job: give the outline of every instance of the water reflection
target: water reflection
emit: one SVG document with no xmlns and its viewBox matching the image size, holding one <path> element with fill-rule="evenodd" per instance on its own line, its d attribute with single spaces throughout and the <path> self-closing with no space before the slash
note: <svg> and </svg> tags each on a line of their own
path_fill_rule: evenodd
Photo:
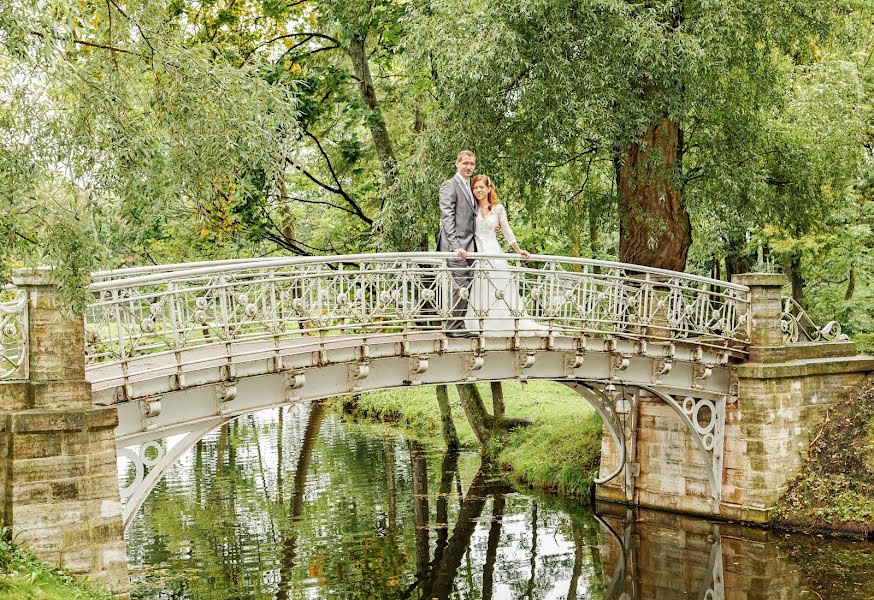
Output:
<svg viewBox="0 0 874 600">
<path fill-rule="evenodd" d="M 128 551 L 135 582 L 134 598 L 287 599 L 298 598 L 527 599 L 762 598 L 823 598 L 823 586 L 810 587 L 810 565 L 800 559 L 799 538 L 776 537 L 769 532 L 649 511 L 634 512 L 606 504 L 597 518 L 585 504 L 521 493 L 498 472 L 481 465 L 476 453 L 444 453 L 432 446 L 403 438 L 388 429 L 345 422 L 322 404 L 314 403 L 304 408 L 272 410 L 237 419 L 201 441 L 169 471 L 128 530 Z M 827 588 L 841 591 L 835 598 L 874 598 L 870 578 L 861 577 Z M 871 573 L 869 545 L 856 545 L 845 552 L 855 552 L 853 573 Z"/>
</svg>

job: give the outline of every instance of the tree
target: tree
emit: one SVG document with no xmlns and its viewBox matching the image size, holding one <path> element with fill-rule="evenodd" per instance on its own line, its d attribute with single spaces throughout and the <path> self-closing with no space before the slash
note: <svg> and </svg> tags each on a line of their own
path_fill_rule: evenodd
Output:
<svg viewBox="0 0 874 600">
<path fill-rule="evenodd" d="M 0 59 L 4 64 L 4 102 L 2 170 L 4 200 L 12 209 L 1 227 L 12 235 L 3 239 L 4 267 L 15 261 L 54 264 L 70 291 L 82 283 L 82 275 L 110 257 L 133 252 L 148 257 L 169 237 L 180 214 L 200 226 L 187 228 L 186 239 L 206 238 L 214 231 L 210 224 L 234 211 L 246 211 L 255 181 L 276 181 L 295 147 L 293 133 L 297 127 L 297 103 L 291 86 L 266 82 L 257 66 L 238 66 L 208 45 L 188 45 L 178 19 L 170 18 L 165 2 L 99 3 L 49 2 L 38 5 L 16 0 L 0 7 Z M 186 247 L 206 256 L 220 249 L 224 240 L 211 240 L 212 244 L 174 244 L 169 251 L 187 257 Z M 230 235 L 237 231 L 232 219 L 226 221 Z"/>
<path fill-rule="evenodd" d="M 456 386 L 461 404 L 466 417 L 480 444 L 484 459 L 488 458 L 494 453 L 493 443 L 498 442 L 500 436 L 518 427 L 526 426 L 531 423 L 526 419 L 495 414 L 488 414 L 478 387 L 474 384 L 457 384 Z"/>
<path fill-rule="evenodd" d="M 572 173 L 574 164 L 585 164 L 582 190 L 590 180 L 613 191 L 621 228 L 619 260 L 683 271 L 693 239 L 694 214 L 712 214 L 724 208 L 757 209 L 805 205 L 804 213 L 820 211 L 828 201 L 821 196 L 801 198 L 789 192 L 813 184 L 820 189 L 848 184 L 847 173 L 806 173 L 782 162 L 789 148 L 777 143 L 801 131 L 782 92 L 795 78 L 795 67 L 805 68 L 841 41 L 848 21 L 862 20 L 851 2 L 767 3 L 739 0 L 716 5 L 684 0 L 628 2 L 617 0 L 511 2 L 487 9 L 476 4 L 470 17 L 452 2 L 443 11 L 425 10 L 417 14 L 419 61 L 432 64 L 435 107 L 426 130 L 438 140 L 420 140 L 427 149 L 469 144 L 482 151 L 480 163 L 514 196 L 524 201 L 532 220 L 540 213 L 555 214 L 556 201 L 544 193 Z M 847 106 L 858 107 L 859 88 L 838 106 L 817 104 L 822 114 L 845 115 Z M 847 128 L 858 127 L 858 119 L 851 119 Z M 449 35 L 456 43 L 443 43 Z"/>
</svg>

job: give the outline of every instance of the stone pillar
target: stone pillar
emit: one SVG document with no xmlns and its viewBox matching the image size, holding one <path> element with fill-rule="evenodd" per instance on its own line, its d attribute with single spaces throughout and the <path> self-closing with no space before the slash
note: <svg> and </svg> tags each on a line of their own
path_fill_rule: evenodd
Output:
<svg viewBox="0 0 874 600">
<path fill-rule="evenodd" d="M 783 335 L 780 318 L 782 310 L 781 298 L 782 288 L 788 282 L 783 274 L 759 273 L 747 273 L 732 276 L 732 282 L 750 287 L 750 311 L 748 315 L 750 326 L 750 352 L 749 361 L 754 362 L 781 362 L 785 357 Z"/>
<path fill-rule="evenodd" d="M 84 318 L 62 311 L 57 287 L 49 281 L 50 269 L 17 270 L 13 275 L 13 283 L 28 294 L 29 381 L 0 383 L 0 486 L 3 490 L 2 521 L 17 542 L 47 562 L 57 564 L 76 574 L 84 574 L 122 597 L 127 597 L 129 586 L 118 483 L 114 432 L 118 419 L 115 407 L 96 407 L 92 405 L 90 384 L 84 378 Z"/>
</svg>

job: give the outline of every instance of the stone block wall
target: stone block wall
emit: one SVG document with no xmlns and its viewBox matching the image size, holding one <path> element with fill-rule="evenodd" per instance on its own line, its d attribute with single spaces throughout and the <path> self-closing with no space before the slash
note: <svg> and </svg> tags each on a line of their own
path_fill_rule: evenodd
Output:
<svg viewBox="0 0 874 600">
<path fill-rule="evenodd" d="M 118 415 L 111 409 L 97 409 L 86 412 L 42 411 L 38 410 L 22 411 L 6 417 L 7 448 L 11 446 L 12 477 L 7 482 L 12 507 L 6 514 L 6 525 L 12 527 L 16 541 L 45 559 L 78 574 L 87 574 L 117 588 L 119 584 L 108 573 L 126 569 L 127 562 L 122 541 L 121 505 L 117 497 L 117 471 L 114 432 Z"/>
<path fill-rule="evenodd" d="M 770 520 L 772 510 L 803 462 L 809 443 L 818 431 L 826 410 L 874 371 L 874 357 L 847 357 L 811 358 L 780 363 L 749 363 L 736 366 L 739 380 L 737 402 L 727 405 L 719 516 L 724 518 L 763 523 Z M 599 499 L 703 515 L 714 515 L 710 499 L 710 485 L 703 454 L 686 427 L 670 406 L 658 398 L 642 396 L 638 406 L 638 427 L 634 441 L 635 455 L 629 459 L 633 470 L 640 470 L 629 489 L 625 473 L 598 487 L 596 494 Z M 602 439 L 601 477 L 615 470 L 620 455 L 613 440 L 605 428 Z"/>
<path fill-rule="evenodd" d="M 874 357 L 845 357 L 813 358 L 776 363 L 748 363 L 737 367 L 739 379 L 738 401 L 727 413 L 721 512 L 724 517 L 767 523 L 778 500 L 802 465 L 810 442 L 817 433 L 828 408 L 841 399 L 854 387 L 859 385 L 874 369 Z"/>
<path fill-rule="evenodd" d="M 598 499 L 630 503 L 635 505 L 659 507 L 663 509 L 695 514 L 712 514 L 709 479 L 704 456 L 684 424 L 671 407 L 659 398 L 641 394 L 637 408 L 638 425 L 634 443 L 634 456 L 629 456 L 629 463 L 638 475 L 633 477 L 633 482 L 630 486 L 624 472 L 608 483 L 598 486 L 597 495 Z M 602 449 L 600 475 L 604 476 L 614 470 L 618 464 L 620 455 L 613 439 L 605 430 L 602 437 Z M 626 428 L 626 440 L 631 434 L 630 429 Z"/>
<path fill-rule="evenodd" d="M 129 584 L 117 474 L 115 430 L 118 419 L 115 407 L 93 407 L 90 387 L 84 373 L 84 326 L 81 318 L 61 311 L 56 289 L 50 282 L 47 270 L 16 272 L 13 282 L 28 293 L 29 377 L 26 381 L 0 382 L 0 519 L 17 542 L 44 560 L 93 579 L 122 598 L 128 597 Z"/>
</svg>

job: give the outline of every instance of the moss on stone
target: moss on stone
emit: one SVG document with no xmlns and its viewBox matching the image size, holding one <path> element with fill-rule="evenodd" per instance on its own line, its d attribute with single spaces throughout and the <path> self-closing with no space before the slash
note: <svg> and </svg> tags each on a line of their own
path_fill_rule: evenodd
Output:
<svg viewBox="0 0 874 600">
<path fill-rule="evenodd" d="M 874 378 L 870 378 L 856 390 L 830 408 L 811 443 L 808 456 L 799 475 L 794 479 L 779 503 L 775 516 L 775 524 L 786 528 L 810 531 L 826 531 L 868 536 L 874 529 L 874 458 Z"/>
</svg>

